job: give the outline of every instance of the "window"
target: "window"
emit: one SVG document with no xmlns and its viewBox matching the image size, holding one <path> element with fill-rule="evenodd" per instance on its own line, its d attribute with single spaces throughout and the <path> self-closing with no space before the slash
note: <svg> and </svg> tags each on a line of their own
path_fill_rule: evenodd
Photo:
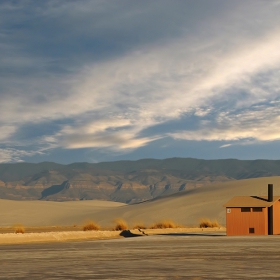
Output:
<svg viewBox="0 0 280 280">
<path fill-rule="evenodd" d="M 262 212 L 262 209 L 264 208 L 260 207 L 253 207 L 253 212 Z"/>
<path fill-rule="evenodd" d="M 241 212 L 251 212 L 251 208 L 249 207 L 241 207 Z"/>
<path fill-rule="evenodd" d="M 249 228 L 249 233 L 251 234 L 255 233 L 255 232 L 254 228 Z"/>
</svg>

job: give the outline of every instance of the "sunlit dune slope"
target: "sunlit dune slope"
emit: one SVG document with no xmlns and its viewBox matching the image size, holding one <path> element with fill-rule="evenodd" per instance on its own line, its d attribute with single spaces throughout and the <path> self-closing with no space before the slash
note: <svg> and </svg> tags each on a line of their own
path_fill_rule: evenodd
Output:
<svg viewBox="0 0 280 280">
<path fill-rule="evenodd" d="M 95 217 L 96 212 L 107 210 L 111 208 L 115 209 L 125 204 L 117 202 L 105 201 L 92 200 L 63 202 L 43 201 L 38 200 L 36 201 L 25 201 L 3 200 L 0 199 L 0 226 L 11 226 L 19 223 L 28 226 L 45 226 L 68 225 L 79 224 L 83 223 L 86 219 Z"/>
<path fill-rule="evenodd" d="M 98 213 L 99 220 L 104 222 L 109 214 L 114 212 L 114 216 L 122 217 L 131 223 L 143 221 L 146 223 L 151 223 L 163 219 L 172 219 L 178 223 L 185 225 L 197 225 L 200 218 L 207 217 L 213 219 L 217 219 L 221 224 L 225 225 L 225 210 L 222 205 L 228 201 L 232 196 L 253 195 L 267 195 L 267 184 L 270 183 L 274 184 L 274 194 L 280 194 L 280 177 L 273 177 L 250 179 L 215 184 L 184 192 L 177 193 L 170 196 L 164 197 L 138 204 L 130 205 L 112 210 L 107 210 L 102 213 Z"/>
</svg>

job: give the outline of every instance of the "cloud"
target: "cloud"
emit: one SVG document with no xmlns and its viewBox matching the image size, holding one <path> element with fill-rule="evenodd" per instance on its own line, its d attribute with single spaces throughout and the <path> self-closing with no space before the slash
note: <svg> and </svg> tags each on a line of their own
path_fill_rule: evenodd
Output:
<svg viewBox="0 0 280 280">
<path fill-rule="evenodd" d="M 41 152 L 39 151 L 29 151 L 16 148 L 3 148 L 5 149 L 0 148 L 0 163 L 11 162 L 20 162 L 24 161 L 21 159 L 24 157 L 30 157 L 35 155 L 36 154 L 41 154 Z"/>
<path fill-rule="evenodd" d="M 203 140 L 212 141 L 237 141 L 242 140 L 269 141 L 280 140 L 280 134 L 278 129 L 280 121 L 280 106 L 274 106 L 274 102 L 271 103 L 264 106 L 257 106 L 238 113 L 236 112 L 231 112 L 227 113 L 221 112 L 214 118 L 214 122 L 206 123 L 209 125 L 201 125 L 197 130 L 182 131 L 170 134 L 176 139 L 195 140 L 199 141 Z"/>
<path fill-rule="evenodd" d="M 232 144 L 227 144 L 220 146 L 220 148 L 224 148 L 232 146 Z"/>
<path fill-rule="evenodd" d="M 110 148 L 114 150 L 122 150 L 133 149 L 138 148 L 145 145 L 149 142 L 156 140 L 151 138 L 137 138 L 129 133 L 111 133 L 109 134 L 105 133 L 101 133 L 97 135 L 79 135 L 77 134 L 64 136 L 64 141 L 62 141 L 66 148 L 74 149 L 79 148 L 92 148 L 97 147 L 106 148 Z"/>
<path fill-rule="evenodd" d="M 140 129 L 134 126 L 129 119 L 99 119 L 101 120 L 92 121 L 84 125 L 75 124 L 74 126 L 65 126 L 56 136 L 58 142 L 62 143 L 62 146 L 69 149 L 84 148 L 89 148 L 102 147 L 109 148 L 113 150 L 125 150 L 134 149 L 142 146 L 146 144 L 151 141 L 156 140 L 156 137 L 137 137 L 137 131 L 135 130 Z"/>
<path fill-rule="evenodd" d="M 164 3 L 156 1 L 134 6 L 130 1 L 120 1 L 117 5 L 109 1 L 84 1 L 82 5 L 74 1 L 47 1 L 41 4 L 30 1 L 17 5 L 6 2 L 2 6 L 3 31 L 0 35 L 3 41 L 0 46 L 1 55 L 0 104 L 2 132 L 0 144 L 12 143 L 3 157 L 19 159 L 24 154 L 22 147 L 16 155 L 15 146 L 24 138 L 25 149 L 38 145 L 32 152 L 37 153 L 58 147 L 67 149 L 88 148 L 104 148 L 123 152 L 145 146 L 153 141 L 169 136 L 175 139 L 218 141 L 238 141 L 242 139 L 255 139 L 259 141 L 271 141 L 280 139 L 277 131 L 279 108 L 280 41 L 279 36 L 279 7 L 276 0 L 270 4 L 259 1 L 218 1 L 205 1 Z M 38 134 L 23 132 L 26 126 L 44 128 L 48 123 L 51 129 L 37 129 Z M 187 124 L 176 129 L 171 124 L 176 121 Z M 196 121 L 195 126 L 188 124 L 193 117 Z M 23 27 L 15 29 L 13 22 Z M 252 17 L 246 17 L 249 11 Z"/>
<path fill-rule="evenodd" d="M 0 141 L 4 141 L 9 139 L 14 132 L 16 131 L 16 127 L 9 125 L 2 125 L 2 127 L 0 123 L 0 130 L 1 132 L 0 137 Z"/>
<path fill-rule="evenodd" d="M 143 129 L 175 119 L 179 119 L 184 115 L 191 112 L 202 118 L 201 125 L 206 124 L 206 128 L 194 131 L 181 132 L 170 134 L 164 131 L 160 137 L 171 136 L 177 138 L 192 140 L 234 140 L 244 138 L 254 138 L 264 141 L 278 139 L 278 133 L 269 132 L 265 127 L 268 121 L 278 123 L 278 119 L 265 114 L 266 103 L 258 113 L 259 121 L 255 117 L 256 112 L 251 111 L 250 107 L 264 101 L 273 101 L 279 94 L 275 77 L 278 73 L 278 66 L 280 62 L 280 42 L 277 31 L 266 36 L 265 39 L 249 42 L 238 50 L 234 49 L 220 55 L 220 59 L 211 61 L 211 57 L 215 54 L 216 50 L 212 48 L 200 55 L 200 59 L 192 58 L 189 49 L 181 49 L 188 42 L 183 39 L 174 43 L 147 49 L 133 53 L 109 62 L 87 67 L 82 73 L 76 89 L 84 103 L 81 107 L 85 109 L 88 105 L 88 111 L 95 110 L 101 117 L 103 111 L 113 119 L 116 117 L 125 118 L 130 125 L 121 129 L 124 133 L 129 131 L 137 134 Z M 208 127 L 209 123 L 205 118 L 217 111 L 217 107 L 223 100 L 226 107 L 211 123 L 212 127 Z M 119 127 L 112 121 L 104 125 L 101 118 L 98 122 L 103 123 L 103 130 Z M 261 132 L 256 133 L 256 119 L 258 126 L 264 126 Z M 227 126 L 222 124 L 219 119 L 227 117 Z M 249 126 L 243 123 L 251 117 L 251 125 Z M 239 121 L 236 125 L 233 116 L 238 117 Z M 267 117 L 262 121 L 261 116 Z M 239 114 L 238 110 L 245 110 Z M 94 104 L 94 108 L 89 107 Z M 274 109 L 278 109 L 278 104 Z M 193 66 L 196 61 L 197 65 Z"/>
</svg>

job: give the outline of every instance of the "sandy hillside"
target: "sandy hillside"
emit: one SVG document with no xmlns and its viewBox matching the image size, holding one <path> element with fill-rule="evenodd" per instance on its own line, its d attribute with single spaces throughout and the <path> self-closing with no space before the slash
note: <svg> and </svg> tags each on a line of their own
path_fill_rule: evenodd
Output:
<svg viewBox="0 0 280 280">
<path fill-rule="evenodd" d="M 135 223 L 143 222 L 147 225 L 163 219 L 172 219 L 176 222 L 187 226 L 197 225 L 200 218 L 207 217 L 213 219 L 217 219 L 221 224 L 225 224 L 225 209 L 221 206 L 233 196 L 244 195 L 267 195 L 267 184 L 271 183 L 274 184 L 274 195 L 280 195 L 280 177 L 270 177 L 227 182 L 215 184 L 185 192 L 181 192 L 174 195 L 132 205 L 127 205 L 119 203 L 102 201 L 53 202 L 47 201 L 16 201 L 0 200 L 0 226 L 10 226 L 16 223 L 21 223 L 27 226 L 68 225 L 81 224 L 88 219 L 92 219 L 104 226 L 112 226 L 112 221 L 116 218 L 124 218 L 131 226 Z"/>
<path fill-rule="evenodd" d="M 126 204 L 117 202 L 93 200 L 64 202 L 42 201 L 25 201 L 3 200 L 0 199 L 0 226 L 11 226 L 15 224 L 22 224 L 26 226 L 44 226 L 67 225 L 81 224 L 88 219 L 92 219 L 95 215 L 95 213 L 106 210 L 115 209 Z"/>
<path fill-rule="evenodd" d="M 114 209 L 114 214 L 111 210 L 107 210 L 102 213 L 98 213 L 98 220 L 103 222 L 111 213 L 115 216 L 121 217 L 131 223 L 143 221 L 148 224 L 166 218 L 172 219 L 178 223 L 185 225 L 192 226 L 198 225 L 199 219 L 205 217 L 218 220 L 223 225 L 225 225 L 225 210 L 222 205 L 228 201 L 232 196 L 253 195 L 267 195 L 267 184 L 270 183 L 274 184 L 274 195 L 280 195 L 280 177 L 270 177 L 268 178 L 262 178 L 234 181 L 216 184 L 185 192 L 178 193 L 167 197 L 157 199 L 143 203 L 131 205 Z"/>
</svg>

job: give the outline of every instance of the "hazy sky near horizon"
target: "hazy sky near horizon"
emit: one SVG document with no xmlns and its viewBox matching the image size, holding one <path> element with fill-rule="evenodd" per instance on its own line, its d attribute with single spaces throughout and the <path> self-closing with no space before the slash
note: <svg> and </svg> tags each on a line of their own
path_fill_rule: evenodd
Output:
<svg viewBox="0 0 280 280">
<path fill-rule="evenodd" d="M 280 159 L 280 0 L 237 0 L 233 1 L 217 0 L 115 0 L 47 0 L 43 1 L 29 0 L 1 0 L 0 8 L 0 162 L 31 162 L 52 161 L 63 163 L 81 161 L 94 162 L 127 159 L 180 157 L 191 157 L 209 159 L 227 158 L 250 159 Z"/>
</svg>

